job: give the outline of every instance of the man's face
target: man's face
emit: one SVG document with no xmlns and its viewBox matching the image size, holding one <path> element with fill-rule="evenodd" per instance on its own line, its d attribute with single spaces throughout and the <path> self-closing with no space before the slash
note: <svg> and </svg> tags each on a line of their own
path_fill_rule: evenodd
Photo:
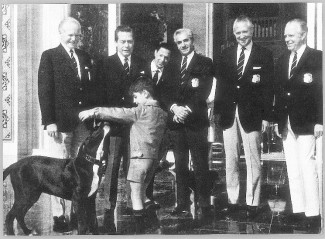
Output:
<svg viewBox="0 0 325 239">
<path fill-rule="evenodd" d="M 292 51 L 296 51 L 304 44 L 306 36 L 306 33 L 301 32 L 301 28 L 299 24 L 294 22 L 290 23 L 288 23 L 285 28 L 284 34 L 285 40 L 288 50 Z"/>
<path fill-rule="evenodd" d="M 129 57 L 132 53 L 133 52 L 134 44 L 133 34 L 130 32 L 118 32 L 117 34 L 118 38 L 116 42 L 117 50 L 119 53 L 125 57 Z"/>
<path fill-rule="evenodd" d="M 155 56 L 154 61 L 158 69 L 162 68 L 166 66 L 170 59 L 170 50 L 163 48 L 161 48 L 157 51 L 156 49 L 154 54 Z"/>
<path fill-rule="evenodd" d="M 133 95 L 133 100 L 136 105 L 137 103 L 137 105 L 146 103 L 148 99 L 147 96 L 146 92 L 144 91 L 140 92 L 134 92 Z"/>
<path fill-rule="evenodd" d="M 187 33 L 183 32 L 182 32 L 177 35 L 176 34 L 175 40 L 176 44 L 178 48 L 178 49 L 183 56 L 186 56 L 190 54 L 194 49 L 193 40 L 189 37 Z"/>
<path fill-rule="evenodd" d="M 253 31 L 248 22 L 238 22 L 236 23 L 235 23 L 233 31 L 235 37 L 238 44 L 242 46 L 242 47 L 246 47 L 252 41 Z"/>
<path fill-rule="evenodd" d="M 72 49 L 76 48 L 78 43 L 80 39 L 81 31 L 78 25 L 72 22 L 66 22 L 61 28 L 60 36 L 61 38 L 61 43 L 67 47 L 67 48 Z"/>
</svg>

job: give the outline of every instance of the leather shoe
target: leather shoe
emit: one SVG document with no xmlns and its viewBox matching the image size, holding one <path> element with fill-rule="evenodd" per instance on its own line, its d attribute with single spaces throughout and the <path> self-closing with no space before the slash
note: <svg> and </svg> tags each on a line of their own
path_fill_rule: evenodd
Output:
<svg viewBox="0 0 325 239">
<path fill-rule="evenodd" d="M 237 204 L 227 204 L 227 207 L 226 207 L 220 211 L 223 213 L 226 214 L 237 212 L 240 210 L 240 206 Z"/>
<path fill-rule="evenodd" d="M 321 229 L 321 216 L 319 215 L 317 216 L 306 217 L 306 221 L 307 227 L 311 230 L 315 230 L 317 231 Z"/>
<path fill-rule="evenodd" d="M 192 213 L 190 211 L 190 206 L 186 206 L 180 205 L 176 207 L 175 208 L 170 214 L 173 216 L 176 216 L 184 214 L 188 214 Z"/>
<path fill-rule="evenodd" d="M 58 217 L 56 216 L 53 217 L 54 223 L 53 227 L 53 231 L 61 233 L 66 232 L 70 231 L 69 230 L 69 226 L 64 215 L 62 215 Z"/>
<path fill-rule="evenodd" d="M 199 225 L 201 226 L 207 224 L 208 224 L 213 221 L 214 215 L 212 211 L 212 207 L 208 206 L 209 207 L 201 207 L 200 214 L 199 212 L 198 217 Z"/>
<path fill-rule="evenodd" d="M 256 206 L 251 206 L 247 205 L 246 214 L 247 219 L 250 220 L 254 220 L 257 216 L 259 212 L 258 211 L 258 207 Z"/>
</svg>

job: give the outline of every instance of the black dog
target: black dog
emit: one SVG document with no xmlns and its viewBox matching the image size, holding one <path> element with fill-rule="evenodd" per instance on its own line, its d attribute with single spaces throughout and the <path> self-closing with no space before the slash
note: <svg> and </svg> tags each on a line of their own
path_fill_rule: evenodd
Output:
<svg viewBox="0 0 325 239">
<path fill-rule="evenodd" d="M 40 156 L 32 156 L 22 159 L 6 168 L 3 173 L 3 181 L 9 174 L 13 188 L 15 201 L 13 206 L 7 215 L 5 222 L 8 235 L 14 235 L 13 222 L 15 217 L 26 235 L 30 234 L 31 230 L 27 228 L 24 218 L 28 211 L 39 198 L 42 192 L 72 201 L 73 208 L 77 216 L 78 224 L 78 234 L 86 234 L 88 231 L 93 234 L 98 234 L 98 229 L 95 200 L 98 187 L 100 183 L 102 174 L 101 169 L 108 152 L 104 152 L 103 149 L 107 149 L 109 144 L 109 137 L 107 137 L 109 130 L 109 126 L 101 126 L 90 135 L 83 143 L 79 150 L 77 158 L 73 159 L 62 159 Z"/>
</svg>

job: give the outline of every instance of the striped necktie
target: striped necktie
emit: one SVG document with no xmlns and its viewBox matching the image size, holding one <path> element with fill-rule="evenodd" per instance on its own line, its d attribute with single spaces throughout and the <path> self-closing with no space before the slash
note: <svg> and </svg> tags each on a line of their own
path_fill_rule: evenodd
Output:
<svg viewBox="0 0 325 239">
<path fill-rule="evenodd" d="M 129 68 L 128 59 L 126 56 L 124 60 L 124 66 L 123 64 L 124 71 L 127 76 L 129 75 Z"/>
<path fill-rule="evenodd" d="M 237 68 L 237 72 L 238 80 L 241 79 L 243 72 L 243 67 L 245 58 L 245 54 L 244 53 L 245 47 L 242 47 L 242 52 L 241 50 L 240 56 L 238 60 Z"/>
<path fill-rule="evenodd" d="M 183 80 L 185 76 L 186 72 L 187 62 L 187 56 L 185 56 L 182 63 L 180 72 L 181 80 Z"/>
<path fill-rule="evenodd" d="M 296 69 L 297 63 L 297 52 L 294 52 L 294 55 L 293 60 L 291 66 L 290 75 L 289 79 L 292 77 Z"/>
<path fill-rule="evenodd" d="M 76 60 L 74 56 L 74 53 L 72 49 L 70 51 L 70 58 L 71 58 L 74 70 L 78 78 L 80 78 L 78 72 L 78 66 Z"/>
<path fill-rule="evenodd" d="M 154 84 L 156 85 L 158 82 L 158 75 L 160 71 L 159 70 L 158 68 L 155 72 L 155 73 L 152 79 L 153 79 Z"/>
</svg>

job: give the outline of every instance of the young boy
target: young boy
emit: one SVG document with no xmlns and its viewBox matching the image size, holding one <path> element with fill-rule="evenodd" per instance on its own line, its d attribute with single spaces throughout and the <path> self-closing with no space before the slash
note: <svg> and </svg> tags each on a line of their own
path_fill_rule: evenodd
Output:
<svg viewBox="0 0 325 239">
<path fill-rule="evenodd" d="M 78 117 L 83 121 L 90 118 L 102 120 L 116 121 L 122 123 L 131 124 L 130 135 L 130 164 L 127 179 L 130 183 L 131 191 L 131 198 L 133 209 L 133 213 L 135 220 L 136 234 L 144 233 L 144 219 L 143 215 L 144 211 L 145 194 L 146 188 L 150 181 L 159 162 L 158 155 L 159 146 L 165 130 L 167 118 L 167 113 L 160 108 L 158 102 L 153 98 L 154 93 L 152 80 L 145 76 L 140 76 L 130 87 L 129 92 L 133 97 L 134 102 L 138 106 L 131 108 L 115 108 L 99 107 L 81 112 Z"/>
</svg>

